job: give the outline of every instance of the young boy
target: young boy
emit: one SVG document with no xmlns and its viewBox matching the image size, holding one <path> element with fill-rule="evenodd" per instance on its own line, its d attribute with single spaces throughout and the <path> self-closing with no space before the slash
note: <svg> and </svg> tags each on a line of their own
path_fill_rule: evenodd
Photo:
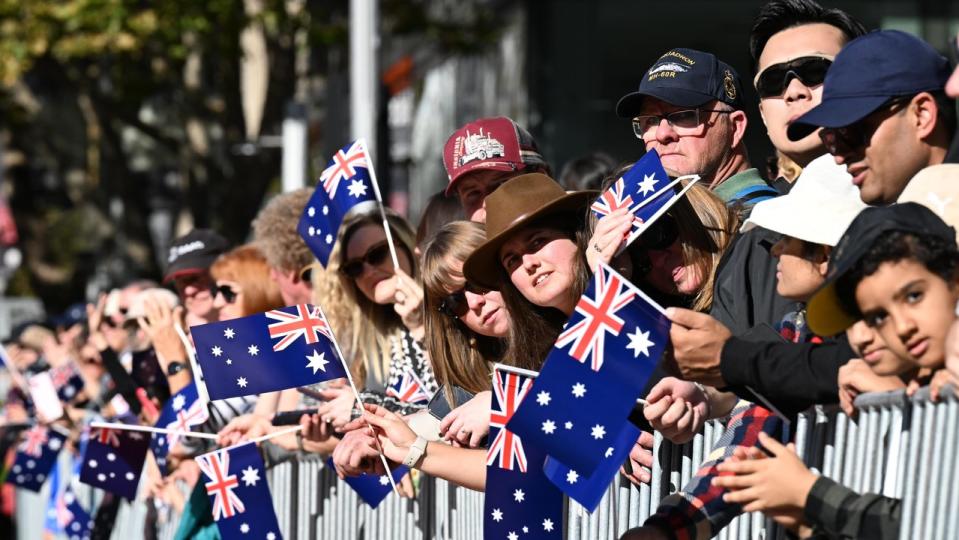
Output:
<svg viewBox="0 0 959 540">
<path fill-rule="evenodd" d="M 898 369 L 904 373 L 917 367 L 933 370 L 942 368 L 945 356 L 945 339 L 951 324 L 956 320 L 955 307 L 959 297 L 959 257 L 954 230 L 928 209 L 914 202 L 887 207 L 866 209 L 855 219 L 834 250 L 826 283 L 807 304 L 810 329 L 820 335 L 833 335 L 862 320 L 876 331 L 900 360 Z M 743 504 L 746 511 L 762 511 L 787 526 L 805 524 L 828 537 L 855 538 L 898 538 L 901 507 L 900 501 L 874 494 L 861 495 L 824 477 L 818 477 L 804 466 L 792 449 L 761 435 L 759 441 L 772 456 L 768 458 L 756 448 L 740 453 L 741 460 L 720 465 L 720 471 L 736 475 L 715 478 L 714 485 L 728 489 L 725 500 Z"/>
</svg>

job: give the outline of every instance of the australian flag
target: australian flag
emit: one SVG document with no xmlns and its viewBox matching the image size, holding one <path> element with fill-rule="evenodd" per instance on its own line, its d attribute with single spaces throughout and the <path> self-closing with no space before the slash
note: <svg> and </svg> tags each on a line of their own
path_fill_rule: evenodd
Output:
<svg viewBox="0 0 959 540">
<path fill-rule="evenodd" d="M 271 540 L 282 538 L 266 478 L 264 463 L 254 443 L 248 443 L 200 455 L 195 461 L 205 476 L 200 479 L 210 499 L 213 516 L 221 535 L 225 539 L 265 538 Z"/>
<path fill-rule="evenodd" d="M 198 392 L 194 383 L 190 383 L 166 401 L 154 427 L 177 431 L 190 431 L 191 427 L 204 423 L 209 417 L 206 403 L 198 398 Z M 152 435 L 150 446 L 162 474 L 166 475 L 166 458 L 170 448 L 174 448 L 181 436 L 175 433 L 163 434 L 156 433 Z"/>
<path fill-rule="evenodd" d="M 362 138 L 350 143 L 336 152 L 320 176 L 317 186 L 306 206 L 297 228 L 299 234 L 323 266 L 327 266 L 339 227 L 349 210 L 358 204 L 367 201 L 376 200 L 372 177 L 372 159 Z"/>
<path fill-rule="evenodd" d="M 333 334 L 328 322 L 317 307 L 307 304 L 301 304 L 246 317 L 192 327 L 192 334 L 210 398 L 215 400 L 274 391 L 308 385 L 346 376 L 344 366 L 333 345 Z"/>
<path fill-rule="evenodd" d="M 343 480 L 357 493 L 357 495 L 372 508 L 377 508 L 382 501 L 391 493 L 392 487 L 386 475 L 373 475 L 364 473 L 359 476 L 347 477 Z M 399 483 L 401 480 L 410 470 L 406 467 L 401 465 L 389 472 L 393 479 L 394 483 Z M 334 464 L 332 458 L 328 458 L 327 463 L 328 467 L 334 468 Z"/>
<path fill-rule="evenodd" d="M 522 403 L 507 427 L 582 475 L 590 476 L 611 450 L 615 453 L 614 442 L 667 344 L 670 325 L 661 308 L 614 270 L 601 263 L 547 358 L 537 381 L 533 398 Z"/>
<path fill-rule="evenodd" d="M 116 494 L 131 500 L 135 498 L 138 484 L 145 460 L 150 440 L 147 434 L 135 431 L 110 428 L 91 428 L 89 434 L 80 472 L 80 481 L 87 484 Z"/>
<path fill-rule="evenodd" d="M 58 396 L 63 402 L 69 402 L 77 395 L 84 385 L 83 380 L 76 366 L 72 362 L 67 364 L 50 369 L 50 375 Z"/>
<path fill-rule="evenodd" d="M 579 503 L 591 513 L 595 510 L 638 439 L 640 434 L 640 429 L 627 420 L 623 425 L 612 446 L 591 475 L 582 475 L 566 466 L 554 458 L 548 457 L 543 468 L 546 476 L 568 496 Z"/>
<path fill-rule="evenodd" d="M 493 393 L 491 407 L 490 426 L 484 513 L 484 538 L 502 540 L 559 539 L 563 537 L 563 494 L 544 476 L 543 467 L 547 452 L 535 443 L 521 438 L 506 427 L 517 408 L 532 391 L 535 373 L 497 364 L 493 372 Z"/>
<path fill-rule="evenodd" d="M 55 507 L 55 511 L 57 524 L 65 536 L 70 540 L 85 540 L 89 538 L 93 523 L 92 517 L 80 504 L 76 496 L 68 486 L 57 498 Z"/>
<path fill-rule="evenodd" d="M 658 153 L 654 150 L 650 150 L 592 204 L 591 208 L 598 218 L 605 216 L 621 208 L 628 208 L 634 216 L 631 232 L 619 253 L 645 231 L 655 220 L 672 206 L 699 177 L 693 177 L 679 193 L 674 190 L 681 179 L 671 181 L 661 163 Z"/>
<path fill-rule="evenodd" d="M 411 369 L 407 368 L 394 384 L 387 387 L 386 394 L 395 398 L 400 401 L 410 403 L 427 403 L 432 396 L 428 392 L 422 382 Z"/>
<path fill-rule="evenodd" d="M 36 425 L 25 431 L 23 440 L 17 448 L 15 459 L 7 478 L 6 482 L 31 491 L 39 492 L 56 464 L 57 457 L 67 437 L 55 429 L 40 425 Z"/>
</svg>

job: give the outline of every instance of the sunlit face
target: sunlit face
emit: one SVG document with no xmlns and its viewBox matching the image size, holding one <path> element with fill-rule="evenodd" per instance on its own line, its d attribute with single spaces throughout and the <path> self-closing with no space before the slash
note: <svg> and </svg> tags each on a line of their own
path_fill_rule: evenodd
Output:
<svg viewBox="0 0 959 540">
<path fill-rule="evenodd" d="M 375 303 L 383 305 L 393 303 L 395 298 L 395 288 L 388 280 L 395 275 L 391 258 L 388 254 L 375 264 L 370 264 L 370 253 L 383 245 L 386 241 L 386 233 L 381 225 L 368 224 L 360 227 L 351 235 L 347 243 L 345 263 L 363 260 L 363 270 L 359 276 L 352 278 L 358 289 L 366 298 Z M 412 265 L 408 255 L 403 249 L 397 249 L 397 255 L 402 271 L 411 274 Z"/>
<path fill-rule="evenodd" d="M 937 368 L 943 365 L 945 353 L 945 340 L 947 332 L 956 317 L 955 310 L 958 297 L 956 283 L 948 283 L 914 260 L 882 263 L 875 273 L 862 279 L 856 288 L 855 297 L 865 322 L 879 333 L 890 350 L 901 358 L 925 368 Z"/>
<path fill-rule="evenodd" d="M 446 290 L 448 294 L 454 294 L 461 291 L 468 309 L 464 315 L 457 317 L 467 328 L 479 335 L 497 338 L 505 338 L 509 330 L 509 318 L 500 291 L 485 291 L 465 289 L 465 280 L 459 279 L 448 284 Z M 462 270 L 462 262 L 450 260 L 449 267 L 452 271 L 461 274 Z"/>
<path fill-rule="evenodd" d="M 570 290 L 574 283 L 578 254 L 578 247 L 565 233 L 556 229 L 540 226 L 534 226 L 523 229 L 516 233 L 500 248 L 499 255 L 501 264 L 508 274 L 512 283 L 525 298 L 535 305 L 559 309 L 568 315 L 572 314 L 576 299 L 571 297 Z"/>
<path fill-rule="evenodd" d="M 203 320 L 210 322 L 218 319 L 211 290 L 213 280 L 207 271 L 178 277 L 174 281 L 174 286 L 187 313 L 192 316 L 192 320 Z"/>
<path fill-rule="evenodd" d="M 792 77 L 781 95 L 761 98 L 759 108 L 769 137 L 775 148 L 803 166 L 825 151 L 816 131 L 798 141 L 790 141 L 786 134 L 787 127 L 797 118 L 821 103 L 822 83 L 808 86 L 797 77 Z M 774 34 L 767 42 L 760 55 L 758 62 L 757 78 L 770 66 L 786 63 L 798 58 L 814 56 L 833 58 L 844 45 L 844 36 L 841 30 L 829 24 L 815 23 L 792 27 Z"/>
<path fill-rule="evenodd" d="M 733 148 L 732 139 L 734 129 L 727 113 L 705 111 L 717 109 L 719 102 L 713 101 L 701 107 L 700 125 L 688 133 L 682 129 L 678 131 L 664 119 L 660 121 L 658 126 L 644 133 L 643 140 L 647 151 L 655 149 L 658 153 L 665 168 L 672 176 L 697 174 L 709 180 L 730 154 Z M 637 116 L 654 115 L 665 115 L 672 112 L 695 108 L 675 106 L 654 98 L 646 97 Z"/>
<path fill-rule="evenodd" d="M 509 179 L 519 174 L 515 171 L 499 171 L 486 169 L 472 171 L 459 178 L 456 183 L 456 192 L 466 215 L 471 222 L 486 223 L 486 212 L 485 199 L 500 185 Z"/>
<path fill-rule="evenodd" d="M 218 320 L 223 321 L 239 318 L 249 314 L 244 313 L 243 304 L 244 300 L 242 287 L 237 282 L 228 280 L 217 280 L 216 283 L 217 292 L 214 298 L 214 307 L 218 310 L 219 316 Z"/>
<path fill-rule="evenodd" d="M 852 348 L 874 373 L 881 376 L 891 376 L 900 375 L 915 369 L 915 364 L 896 355 L 887 347 L 885 342 L 876 329 L 872 328 L 863 321 L 858 321 L 845 332 Z"/>
<path fill-rule="evenodd" d="M 650 269 L 645 278 L 648 283 L 661 293 L 672 295 L 694 295 L 699 292 L 704 278 L 696 265 L 685 265 L 681 241 L 676 240 L 668 248 L 659 250 L 655 249 L 648 249 L 647 254 L 650 264 Z"/>
<path fill-rule="evenodd" d="M 269 270 L 270 277 L 278 286 L 285 305 L 289 306 L 306 303 L 311 303 L 312 297 L 312 291 L 311 284 L 307 281 L 299 279 L 297 272 L 278 269 L 271 266 Z"/>
<path fill-rule="evenodd" d="M 824 282 L 827 269 L 827 259 L 820 248 L 811 256 L 805 252 L 802 241 L 794 237 L 784 236 L 772 247 L 771 254 L 778 259 L 776 276 L 777 280 L 777 293 L 786 298 L 806 303 L 811 296 Z"/>
</svg>

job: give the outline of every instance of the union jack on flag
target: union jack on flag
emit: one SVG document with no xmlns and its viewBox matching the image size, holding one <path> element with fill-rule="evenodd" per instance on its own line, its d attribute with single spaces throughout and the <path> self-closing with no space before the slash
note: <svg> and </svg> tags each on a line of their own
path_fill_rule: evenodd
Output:
<svg viewBox="0 0 959 540">
<path fill-rule="evenodd" d="M 605 336 L 607 332 L 617 337 L 624 326 L 624 320 L 616 313 L 633 300 L 635 294 L 630 287 L 625 286 L 623 278 L 616 273 L 607 273 L 601 264 L 594 275 L 594 287 L 592 295 L 584 293 L 574 309 L 584 317 L 575 324 L 567 326 L 557 339 L 556 346 L 561 348 L 571 344 L 569 355 L 582 363 L 589 359 L 591 368 L 595 371 L 599 371 L 603 365 Z"/>
<path fill-rule="evenodd" d="M 515 468 L 524 473 L 527 469 L 527 460 L 521 439 L 506 427 L 507 422 L 511 419 L 518 406 L 528 394 L 532 386 L 532 378 L 522 377 L 516 373 L 508 372 L 494 371 L 493 390 L 495 398 L 491 408 L 490 423 L 491 430 L 497 427 L 498 431 L 490 444 L 487 457 L 487 465 L 511 470 Z"/>
<path fill-rule="evenodd" d="M 120 443 L 118 437 L 116 430 L 108 428 L 92 428 L 90 435 L 90 439 L 95 440 L 102 444 L 107 445 L 107 444 L 114 447 L 118 447 Z"/>
<path fill-rule="evenodd" d="M 205 403 L 201 400 L 197 399 L 190 407 L 182 409 L 176 413 L 176 420 L 168 424 L 166 428 L 174 432 L 168 434 L 168 447 L 172 448 L 178 441 L 181 435 L 177 432 L 187 432 L 191 426 L 195 426 L 201 424 L 207 420 L 209 416 Z"/>
<path fill-rule="evenodd" d="M 42 455 L 44 445 L 48 439 L 48 428 L 38 425 L 29 429 L 24 436 L 24 440 L 18 449 L 24 453 L 31 456 L 38 457 Z"/>
<path fill-rule="evenodd" d="M 335 198 L 337 189 L 341 181 L 348 180 L 358 175 L 358 168 L 370 168 L 369 159 L 363 140 L 358 140 L 335 152 L 327 168 L 320 174 L 320 181 L 324 189 L 328 193 L 330 200 Z"/>
<path fill-rule="evenodd" d="M 427 403 L 431 397 L 424 385 L 416 375 L 410 369 L 406 369 L 394 384 L 388 387 L 386 391 L 386 395 L 394 397 L 403 402 L 412 403 Z"/>
<path fill-rule="evenodd" d="M 592 204 L 591 208 L 598 217 L 603 217 L 623 208 L 629 209 L 633 204 L 633 197 L 626 191 L 624 178 L 621 177 Z M 639 226 L 642 222 L 634 216 L 633 223 L 634 228 Z"/>
<path fill-rule="evenodd" d="M 205 485 L 207 493 L 213 497 L 212 510 L 214 520 L 218 521 L 222 518 L 229 518 L 246 510 L 243 503 L 234 491 L 239 485 L 239 480 L 235 474 L 228 474 L 230 452 L 222 450 L 199 456 L 196 461 L 201 470 L 210 480 Z"/>
<path fill-rule="evenodd" d="M 310 308 L 305 304 L 298 304 L 296 308 L 296 313 L 290 313 L 280 310 L 265 311 L 265 316 L 269 319 L 279 321 L 268 326 L 270 338 L 282 338 L 272 346 L 274 351 L 281 351 L 285 349 L 299 337 L 304 337 L 308 345 L 318 343 L 320 335 L 333 339 L 328 322 L 319 312 L 318 308 L 314 307 Z"/>
</svg>

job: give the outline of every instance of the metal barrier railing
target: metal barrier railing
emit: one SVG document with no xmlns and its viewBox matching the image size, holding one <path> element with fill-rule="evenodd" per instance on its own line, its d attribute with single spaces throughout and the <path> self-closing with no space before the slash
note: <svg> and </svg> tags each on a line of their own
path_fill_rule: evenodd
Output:
<svg viewBox="0 0 959 540">
<path fill-rule="evenodd" d="M 906 397 L 903 391 L 861 395 L 855 400 L 860 415 L 853 421 L 833 407 L 816 407 L 800 415 L 794 429 L 798 453 L 811 468 L 859 492 L 873 492 L 903 500 L 900 538 L 946 539 L 959 525 L 959 494 L 952 488 L 959 484 L 959 469 L 956 465 L 959 448 L 959 401 L 950 389 L 939 403 L 930 403 L 928 389 L 921 389 L 913 398 Z M 341 538 L 416 540 L 423 539 L 478 540 L 482 538 L 483 494 L 453 485 L 442 480 L 420 475 L 416 498 L 387 497 L 376 510 L 370 508 L 317 457 L 307 456 L 274 465 L 267 473 L 280 525 L 286 539 Z M 680 489 L 690 480 L 723 432 L 722 422 L 710 421 L 691 443 L 676 446 L 655 433 L 652 484 L 636 487 L 621 477 L 616 479 L 592 515 L 572 500 L 568 504 L 566 538 L 584 540 L 616 539 L 629 528 L 640 525 L 655 511 L 663 497 Z M 17 501 L 20 540 L 40 539 L 44 496 L 19 492 Z M 147 508 L 143 500 L 121 506 L 112 538 L 119 540 L 141 537 Z M 720 540 L 772 538 L 760 513 L 739 516 L 717 535 Z M 161 506 L 159 537 L 166 540 L 174 535 L 179 518 Z M 93 503 L 100 497 L 96 490 L 77 491 L 82 500 Z"/>
</svg>

